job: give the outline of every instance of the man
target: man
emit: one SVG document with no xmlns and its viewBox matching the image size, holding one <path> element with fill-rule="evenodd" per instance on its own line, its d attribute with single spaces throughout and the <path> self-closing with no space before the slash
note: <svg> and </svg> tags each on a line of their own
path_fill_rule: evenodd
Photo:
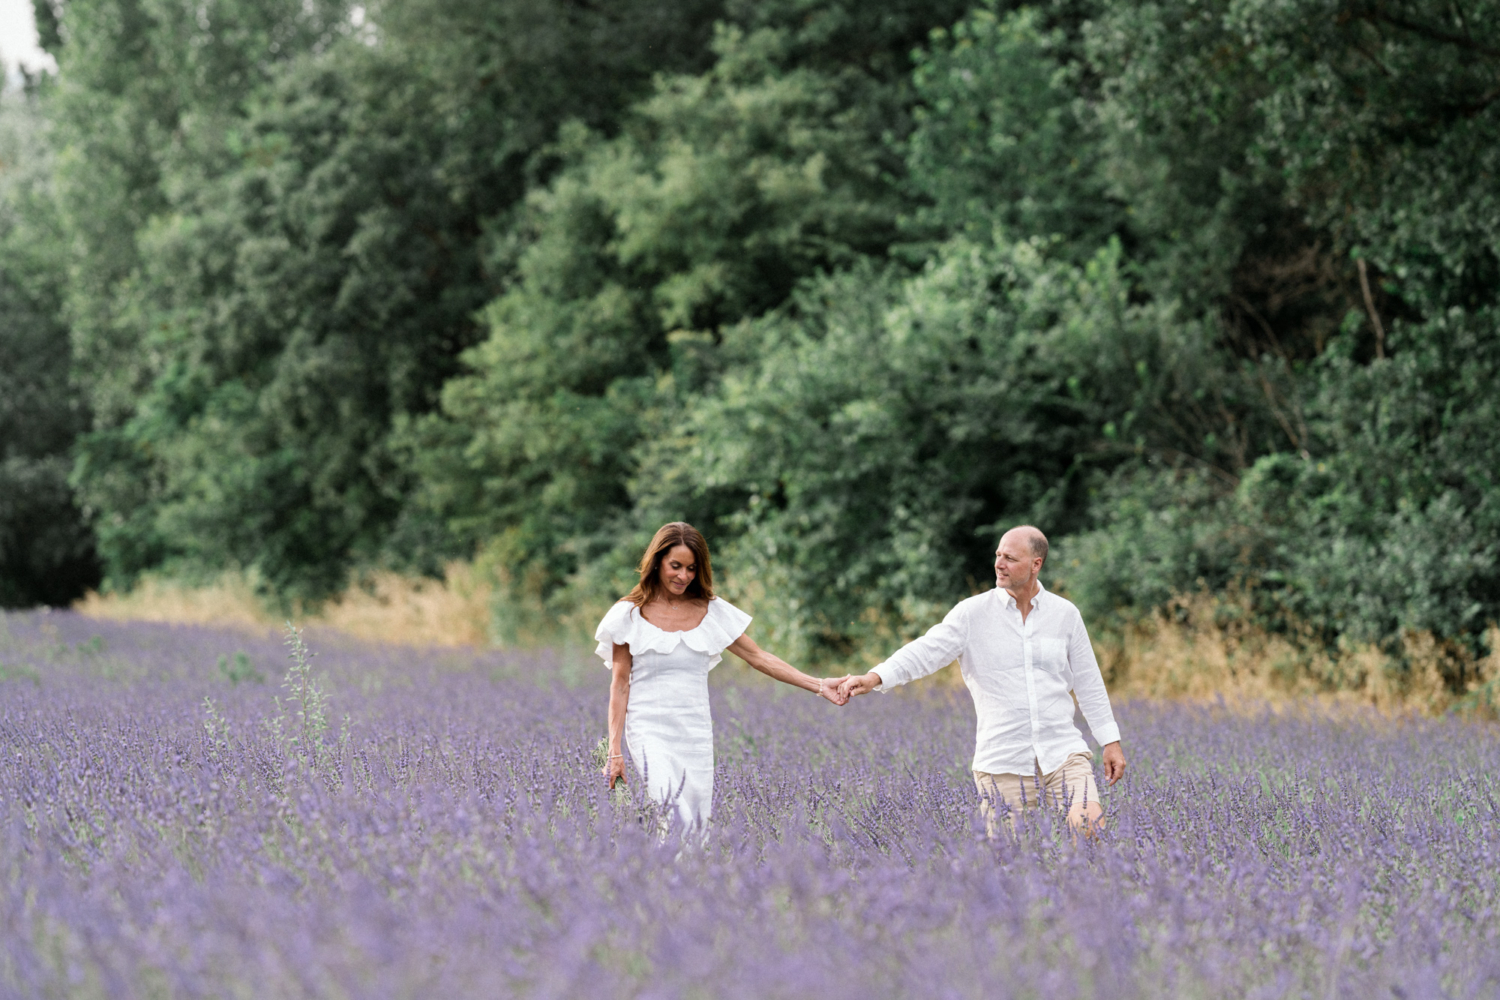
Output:
<svg viewBox="0 0 1500 1000">
<path fill-rule="evenodd" d="M 1126 762 L 1103 680 L 1079 611 L 1072 603 L 1045 590 L 1038 578 L 1048 551 L 1047 539 L 1039 529 L 1026 525 L 1004 533 L 995 556 L 996 589 L 959 602 L 939 624 L 865 675 L 846 678 L 840 689 L 850 696 L 889 689 L 930 674 L 956 659 L 975 703 L 978 720 L 973 771 L 989 836 L 996 837 L 998 803 L 1008 806 L 1010 823 L 1020 811 L 1046 803 L 1066 810 L 1070 825 L 1093 830 L 1103 814 L 1087 744 L 1073 722 L 1073 692 L 1095 738 L 1102 744 L 1105 773 L 1111 786 L 1123 776 Z"/>
</svg>

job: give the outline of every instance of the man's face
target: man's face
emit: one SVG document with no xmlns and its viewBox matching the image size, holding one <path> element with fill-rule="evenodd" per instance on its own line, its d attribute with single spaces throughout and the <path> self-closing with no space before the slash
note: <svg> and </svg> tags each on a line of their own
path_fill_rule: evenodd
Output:
<svg viewBox="0 0 1500 1000">
<path fill-rule="evenodd" d="M 1039 572 L 1042 562 L 1042 558 L 1033 556 L 1029 540 L 1009 531 L 1001 540 L 996 552 L 994 565 L 997 587 L 1013 591 L 1023 591 L 1029 588 Z"/>
</svg>

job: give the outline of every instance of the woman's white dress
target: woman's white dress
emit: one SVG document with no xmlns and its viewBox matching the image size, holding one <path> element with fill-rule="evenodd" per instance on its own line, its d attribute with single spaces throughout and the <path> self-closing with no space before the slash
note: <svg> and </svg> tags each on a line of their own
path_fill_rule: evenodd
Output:
<svg viewBox="0 0 1500 1000">
<path fill-rule="evenodd" d="M 612 666 L 614 643 L 629 645 L 633 659 L 624 735 L 632 760 L 653 800 L 665 803 L 675 796 L 678 814 L 685 825 L 706 824 L 711 812 L 714 772 L 714 745 L 707 684 L 708 672 L 721 661 L 723 650 L 742 636 L 752 618 L 721 598 L 713 598 L 701 623 L 690 631 L 667 632 L 645 620 L 637 607 L 625 600 L 614 604 L 596 629 L 597 653 L 608 668 Z"/>
</svg>

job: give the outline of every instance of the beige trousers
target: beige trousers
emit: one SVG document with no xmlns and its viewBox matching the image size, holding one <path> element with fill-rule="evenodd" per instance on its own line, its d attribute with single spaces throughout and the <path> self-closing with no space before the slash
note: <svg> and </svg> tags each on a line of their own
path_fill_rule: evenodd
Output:
<svg viewBox="0 0 1500 1000">
<path fill-rule="evenodd" d="M 1079 809 L 1086 803 L 1099 803 L 1099 795 L 1093 771 L 1092 754 L 1080 752 L 1070 755 L 1058 769 L 1044 776 L 1038 771 L 1031 775 L 974 772 L 975 783 L 981 799 L 980 808 L 990 838 L 997 837 L 1001 820 L 1010 829 L 1014 828 L 1015 817 L 1025 810 L 1036 808 L 1045 801 L 1060 810 L 1071 811 Z"/>
</svg>

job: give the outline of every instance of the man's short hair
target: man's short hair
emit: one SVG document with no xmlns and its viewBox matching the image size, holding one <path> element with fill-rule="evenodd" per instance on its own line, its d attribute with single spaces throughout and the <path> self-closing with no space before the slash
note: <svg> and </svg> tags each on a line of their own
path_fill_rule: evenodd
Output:
<svg viewBox="0 0 1500 1000">
<path fill-rule="evenodd" d="M 1030 525 L 1019 525 L 1010 530 L 1025 533 L 1033 557 L 1045 560 L 1048 554 L 1049 546 L 1048 541 L 1044 533 L 1034 526 Z"/>
<path fill-rule="evenodd" d="M 1045 562 L 1049 549 L 1049 544 L 1047 539 L 1044 534 L 1037 530 L 1030 538 L 1030 546 L 1034 557 L 1041 557 Z"/>
</svg>

